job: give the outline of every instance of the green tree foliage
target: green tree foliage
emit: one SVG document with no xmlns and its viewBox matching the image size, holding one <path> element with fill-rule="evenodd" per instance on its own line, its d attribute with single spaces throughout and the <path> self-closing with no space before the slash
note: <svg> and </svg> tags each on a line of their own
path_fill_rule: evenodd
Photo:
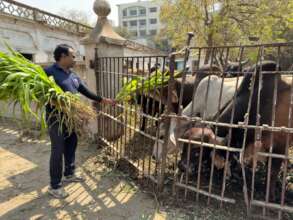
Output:
<svg viewBox="0 0 293 220">
<path fill-rule="evenodd" d="M 286 33 L 289 33 L 293 27 L 293 0 L 222 0 L 218 1 L 214 0 L 163 0 L 160 17 L 161 21 L 165 23 L 164 34 L 170 39 L 174 47 L 181 47 L 185 44 L 186 38 L 186 33 L 190 31 L 194 32 L 196 36 L 196 45 L 205 46 L 237 44 L 241 44 L 248 43 L 250 37 L 257 37 L 260 42 L 279 42 L 286 41 Z"/>
<path fill-rule="evenodd" d="M 88 14 L 85 12 L 81 10 L 71 9 L 67 9 L 63 8 L 58 14 L 61 16 L 79 23 L 90 26 L 94 26 L 96 24 L 92 22 L 91 22 Z"/>
</svg>

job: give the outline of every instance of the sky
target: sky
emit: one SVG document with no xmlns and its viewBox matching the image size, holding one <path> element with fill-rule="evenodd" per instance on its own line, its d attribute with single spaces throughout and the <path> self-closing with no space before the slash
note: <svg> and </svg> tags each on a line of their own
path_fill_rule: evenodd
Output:
<svg viewBox="0 0 293 220">
<path fill-rule="evenodd" d="M 74 9 L 81 10 L 88 14 L 89 15 L 92 22 L 96 21 L 97 16 L 96 18 L 94 11 L 93 13 L 93 4 L 94 0 L 17 0 L 17 1 L 43 10 L 46 11 L 56 14 L 61 10 L 65 8 L 66 9 Z M 107 17 L 112 20 L 113 20 L 115 25 L 118 25 L 118 9 L 117 4 L 135 2 L 138 0 L 108 0 L 111 6 L 111 12 L 109 16 Z"/>
</svg>

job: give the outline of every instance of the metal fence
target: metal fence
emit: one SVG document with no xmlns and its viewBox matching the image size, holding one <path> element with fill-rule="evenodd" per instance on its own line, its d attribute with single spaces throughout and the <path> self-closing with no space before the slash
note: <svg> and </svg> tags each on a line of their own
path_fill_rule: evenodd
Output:
<svg viewBox="0 0 293 220">
<path fill-rule="evenodd" d="M 156 125 L 159 120 L 159 113 L 161 113 L 164 107 L 161 101 L 154 101 L 152 97 L 156 91 L 149 90 L 145 95 L 137 90 L 132 98 L 127 102 L 117 104 L 115 107 L 103 106 L 99 106 L 98 130 L 103 141 L 107 143 L 111 150 L 111 153 L 118 159 L 124 158 L 138 169 L 140 175 L 148 177 L 155 182 L 158 183 L 158 164 L 153 161 L 151 157 L 152 146 L 157 139 Z M 146 57 L 100 57 L 96 59 L 96 74 L 98 93 L 105 97 L 115 98 L 117 94 L 126 83 L 137 77 L 147 77 L 151 74 L 150 69 L 157 64 L 161 64 L 163 73 L 165 70 L 166 63 L 168 59 L 166 56 L 150 56 Z M 157 74 L 160 70 L 157 68 L 153 74 Z"/>
<path fill-rule="evenodd" d="M 225 203 L 235 203 L 240 200 L 244 202 L 249 215 L 270 219 L 291 219 L 293 210 L 292 172 L 293 153 L 291 143 L 292 129 L 293 79 L 292 61 L 283 56 L 293 49 L 293 43 L 267 44 L 240 46 L 206 47 L 189 47 L 190 36 L 186 48 L 178 53 L 173 53 L 168 57 L 163 56 L 153 57 L 96 57 L 96 71 L 98 92 L 103 96 L 114 98 L 124 85 L 137 77 L 144 77 L 142 83 L 150 76 L 170 71 L 170 78 L 167 84 L 151 90 L 143 91 L 136 90 L 128 102 L 119 103 L 115 108 L 99 106 L 100 117 L 98 121 L 101 137 L 108 145 L 116 159 L 124 158 L 134 165 L 142 176 L 150 177 L 161 190 L 168 175 L 173 181 L 173 194 L 180 197 L 191 198 L 198 202 L 206 199 L 208 205 L 212 200 L 219 201 L 221 206 Z M 184 54 L 184 69 L 180 74 L 175 71 L 175 57 Z M 186 64 L 191 56 L 195 59 L 196 67 L 187 69 Z"/>
</svg>

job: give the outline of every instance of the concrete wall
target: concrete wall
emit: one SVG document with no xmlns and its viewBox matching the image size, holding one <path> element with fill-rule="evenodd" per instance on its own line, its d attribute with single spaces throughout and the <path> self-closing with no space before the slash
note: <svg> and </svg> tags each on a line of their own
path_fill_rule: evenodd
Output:
<svg viewBox="0 0 293 220">
<path fill-rule="evenodd" d="M 3 14 L 0 14 L 0 51 L 6 51 L 6 47 L 2 44 L 2 40 L 6 41 L 14 49 L 25 54 L 32 54 L 34 62 L 44 67 L 51 65 L 54 61 L 53 52 L 57 44 L 65 43 L 70 45 L 77 50 L 77 64 L 73 70 L 75 72 L 87 83 L 87 71 L 84 60 L 85 52 L 83 45 L 80 45 L 79 41 L 84 35 L 71 33 L 60 29 L 47 26 L 32 20 L 28 20 Z M 13 117 L 13 108 L 2 102 L 0 102 L 0 112 L 3 117 Z M 16 118 L 20 118 L 21 116 L 19 107 L 15 107 Z"/>
<path fill-rule="evenodd" d="M 34 21 L 26 20 L 20 18 L 16 18 L 6 15 L 0 14 L 0 39 L 2 39 L 9 43 L 14 49 L 22 53 L 33 54 L 33 61 L 37 63 L 53 62 L 53 51 L 58 43 L 66 43 L 74 47 L 77 51 L 77 60 L 82 61 L 85 53 L 84 47 L 78 43 L 82 36 L 78 34 L 71 33 L 55 28 L 51 28 L 40 23 Z M 4 46 L 0 42 L 0 50 L 5 50 Z"/>
</svg>

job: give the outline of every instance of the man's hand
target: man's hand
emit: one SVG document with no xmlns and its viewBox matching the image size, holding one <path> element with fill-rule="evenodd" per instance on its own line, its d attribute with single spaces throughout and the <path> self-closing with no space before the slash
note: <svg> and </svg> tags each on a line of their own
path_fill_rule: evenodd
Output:
<svg viewBox="0 0 293 220">
<path fill-rule="evenodd" d="M 103 98 L 101 102 L 103 104 L 108 104 L 113 106 L 116 105 L 116 101 L 112 99 L 104 98 Z"/>
</svg>

